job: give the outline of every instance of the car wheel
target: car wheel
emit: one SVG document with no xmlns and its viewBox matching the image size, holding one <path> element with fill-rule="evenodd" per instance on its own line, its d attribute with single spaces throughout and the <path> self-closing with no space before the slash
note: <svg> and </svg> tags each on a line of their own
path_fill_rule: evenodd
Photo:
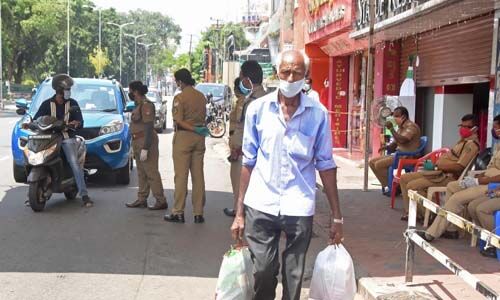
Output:
<svg viewBox="0 0 500 300">
<path fill-rule="evenodd" d="M 27 176 L 25 168 L 21 166 L 16 165 L 14 161 L 13 166 L 13 170 L 14 178 L 17 183 L 26 183 L 27 181 Z"/>
<path fill-rule="evenodd" d="M 67 200 L 72 201 L 70 200 L 75 200 L 78 194 L 78 190 L 76 187 L 72 189 L 64 192 L 64 194 Z"/>
<path fill-rule="evenodd" d="M 130 182 L 130 162 L 128 162 L 125 166 L 121 168 L 116 171 L 116 182 L 121 185 L 128 185 Z"/>
</svg>

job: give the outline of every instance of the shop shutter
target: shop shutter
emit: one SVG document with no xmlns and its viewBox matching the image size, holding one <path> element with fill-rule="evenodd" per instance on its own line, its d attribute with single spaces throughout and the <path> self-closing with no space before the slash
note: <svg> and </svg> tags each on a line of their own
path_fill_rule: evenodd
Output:
<svg viewBox="0 0 500 300">
<path fill-rule="evenodd" d="M 401 62 L 401 80 L 404 80 L 408 66 L 408 59 L 411 54 L 417 53 L 417 43 L 420 63 L 416 73 L 416 84 L 421 87 L 484 82 L 489 82 L 494 20 L 492 15 L 487 15 L 423 33 L 419 35 L 407 38 L 402 41 Z"/>
</svg>

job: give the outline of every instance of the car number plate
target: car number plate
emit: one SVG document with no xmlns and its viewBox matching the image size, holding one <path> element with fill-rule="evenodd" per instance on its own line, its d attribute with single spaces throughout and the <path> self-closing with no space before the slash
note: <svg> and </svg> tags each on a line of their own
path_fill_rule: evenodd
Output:
<svg viewBox="0 0 500 300">
<path fill-rule="evenodd" d="M 28 138 L 28 139 L 33 140 L 45 140 L 50 139 L 53 137 L 50 135 L 30 135 Z"/>
</svg>

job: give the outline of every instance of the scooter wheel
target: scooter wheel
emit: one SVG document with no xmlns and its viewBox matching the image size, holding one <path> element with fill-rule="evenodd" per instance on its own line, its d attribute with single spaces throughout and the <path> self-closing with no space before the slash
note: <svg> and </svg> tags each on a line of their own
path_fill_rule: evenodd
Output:
<svg viewBox="0 0 500 300">
<path fill-rule="evenodd" d="M 43 211 L 45 206 L 45 202 L 43 199 L 43 190 L 41 182 L 37 181 L 38 182 L 33 182 L 29 184 L 29 200 L 30 206 L 34 212 L 39 212 Z"/>
</svg>

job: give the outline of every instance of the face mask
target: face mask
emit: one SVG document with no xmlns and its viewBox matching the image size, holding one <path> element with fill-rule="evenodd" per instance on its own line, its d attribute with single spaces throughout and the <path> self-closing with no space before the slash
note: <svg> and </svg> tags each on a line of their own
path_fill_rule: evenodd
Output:
<svg viewBox="0 0 500 300">
<path fill-rule="evenodd" d="M 69 90 L 65 90 L 64 89 L 63 96 L 65 100 L 69 100 L 71 96 L 71 91 Z"/>
<path fill-rule="evenodd" d="M 133 98 L 135 98 L 133 93 L 131 92 L 129 92 L 128 95 L 130 99 L 130 100 L 134 101 L 135 99 Z"/>
<path fill-rule="evenodd" d="M 499 138 L 500 140 L 500 137 L 497 133 L 497 131 L 493 128 L 491 131 L 493 138 L 498 140 Z"/>
<path fill-rule="evenodd" d="M 304 84 L 305 80 L 303 79 L 290 83 L 285 80 L 280 80 L 279 88 L 281 93 L 287 98 L 291 98 L 297 95 L 301 91 L 304 86 Z"/>
<path fill-rule="evenodd" d="M 251 89 L 246 88 L 243 84 L 242 80 L 240 80 L 239 84 L 239 88 L 243 95 L 247 96 L 248 95 L 252 92 L 253 88 L 253 85 Z M 250 82 L 251 84 L 251 81 Z"/>
<path fill-rule="evenodd" d="M 309 91 L 311 89 L 311 85 L 306 83 L 305 85 L 304 83 L 304 89 L 305 91 Z"/>
<path fill-rule="evenodd" d="M 460 136 L 465 139 L 466 138 L 471 137 L 473 133 L 472 129 L 465 127 L 460 127 L 459 132 Z"/>
</svg>

